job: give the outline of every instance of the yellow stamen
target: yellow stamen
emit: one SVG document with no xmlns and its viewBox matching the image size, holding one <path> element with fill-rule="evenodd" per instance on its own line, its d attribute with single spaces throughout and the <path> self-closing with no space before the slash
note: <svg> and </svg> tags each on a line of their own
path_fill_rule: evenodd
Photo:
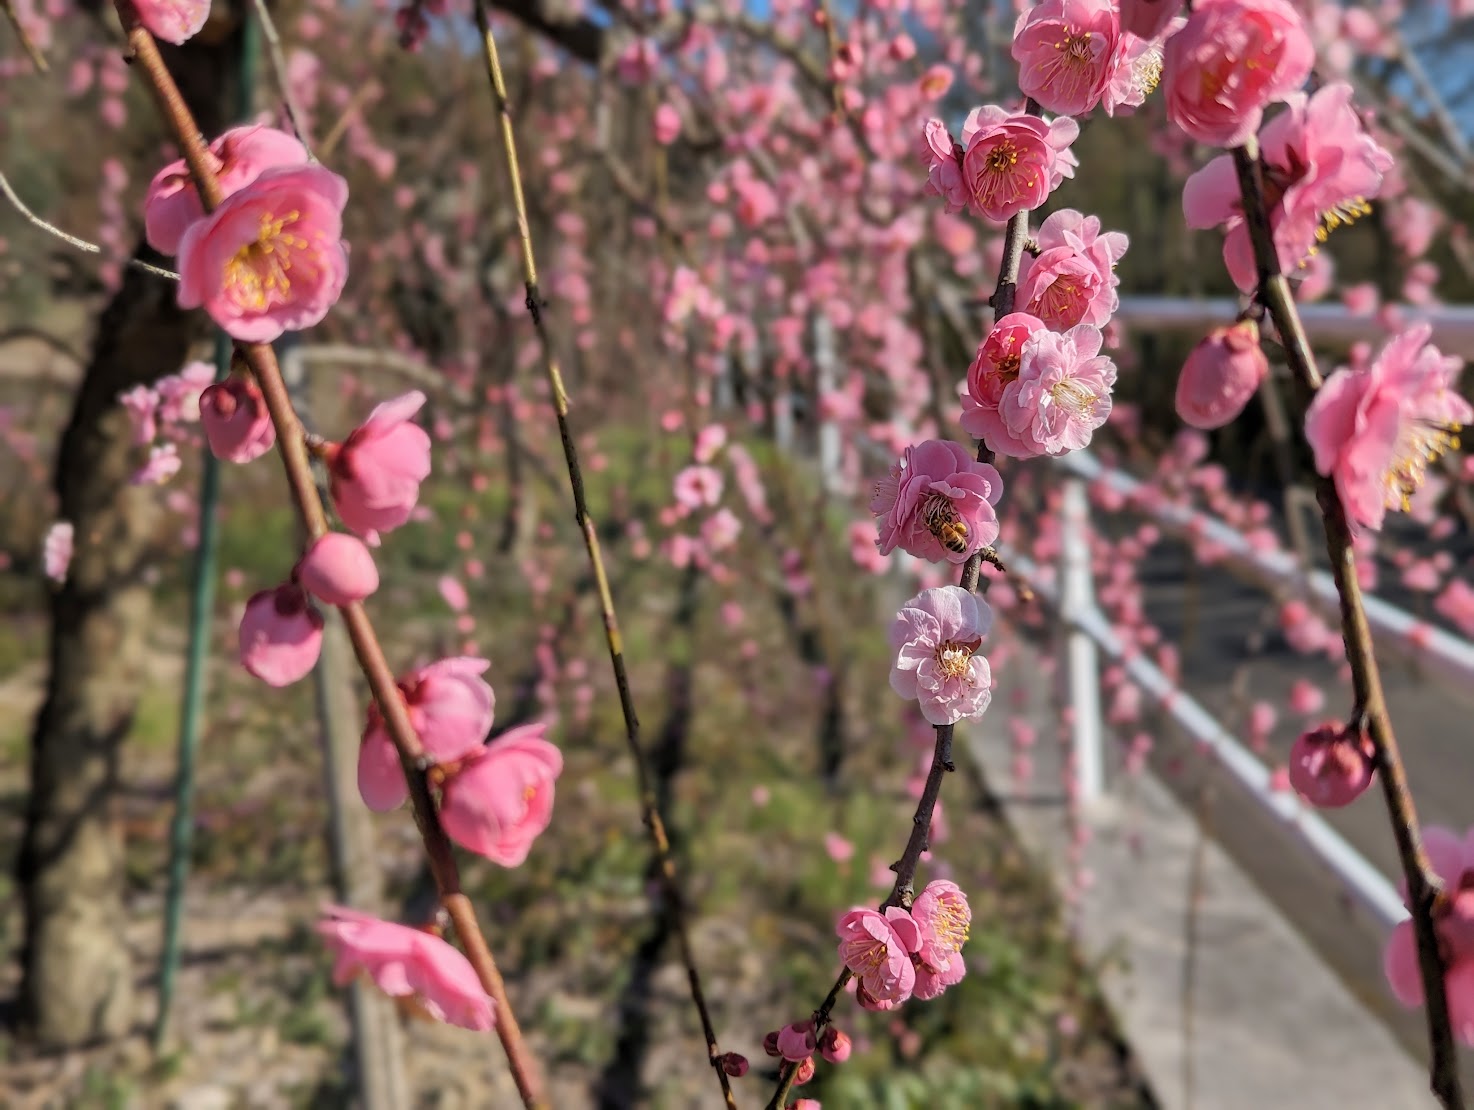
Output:
<svg viewBox="0 0 1474 1110">
<path fill-rule="evenodd" d="M 1079 416 L 1087 416 L 1097 401 L 1097 394 L 1073 379 L 1064 379 L 1050 387 L 1050 395 L 1054 401 Z"/>
<path fill-rule="evenodd" d="M 271 303 L 283 301 L 290 290 L 291 280 L 292 252 L 309 246 L 307 240 L 285 229 L 300 219 L 301 213 L 295 210 L 278 219 L 268 213 L 262 215 L 256 241 L 242 246 L 226 264 L 224 278 L 234 300 L 242 307 L 263 312 Z"/>
</svg>

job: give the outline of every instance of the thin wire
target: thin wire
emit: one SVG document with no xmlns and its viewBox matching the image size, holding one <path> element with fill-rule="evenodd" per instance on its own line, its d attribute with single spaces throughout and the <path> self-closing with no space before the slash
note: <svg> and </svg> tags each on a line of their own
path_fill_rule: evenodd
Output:
<svg viewBox="0 0 1474 1110">
<path fill-rule="evenodd" d="M 70 234 L 41 218 L 25 205 L 15 191 L 4 173 L 0 171 L 0 190 L 23 217 L 38 228 L 85 252 L 96 254 L 103 253 L 100 246 Z M 130 257 L 126 263 L 132 267 L 172 281 L 178 281 L 180 274 Z"/>
</svg>

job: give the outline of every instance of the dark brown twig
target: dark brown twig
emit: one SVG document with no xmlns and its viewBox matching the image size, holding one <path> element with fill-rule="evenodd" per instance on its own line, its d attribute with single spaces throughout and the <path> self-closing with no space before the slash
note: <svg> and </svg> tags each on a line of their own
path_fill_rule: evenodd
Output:
<svg viewBox="0 0 1474 1110">
<path fill-rule="evenodd" d="M 1324 520 L 1327 548 L 1340 600 L 1343 638 L 1357 706 L 1361 707 L 1376 753 L 1378 770 L 1408 891 L 1407 899 L 1415 934 L 1424 993 L 1431 1055 L 1430 1088 L 1447 1110 L 1462 1110 L 1464 1104 L 1444 984 L 1444 968 L 1433 915 L 1443 888 L 1424 851 L 1416 812 L 1386 702 L 1358 578 L 1350 528 L 1343 506 L 1330 478 L 1321 477 L 1317 492 Z M 1290 366 L 1308 396 L 1323 382 L 1280 265 L 1272 236 L 1257 138 L 1232 152 L 1259 275 L 1260 294 L 1276 326 Z"/>
</svg>

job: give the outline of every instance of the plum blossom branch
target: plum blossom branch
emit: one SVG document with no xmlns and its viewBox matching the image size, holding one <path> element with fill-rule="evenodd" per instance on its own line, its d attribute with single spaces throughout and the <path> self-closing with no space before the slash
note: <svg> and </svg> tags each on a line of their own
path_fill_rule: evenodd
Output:
<svg viewBox="0 0 1474 1110">
<path fill-rule="evenodd" d="M 316 161 L 303 121 L 304 117 L 291 86 L 282 41 L 265 0 L 254 0 L 254 9 L 267 45 L 267 52 L 282 101 L 284 111 L 292 131 L 307 150 L 310 159 Z"/>
<path fill-rule="evenodd" d="M 102 254 L 102 247 L 66 232 L 40 217 L 24 204 L 3 172 L 0 172 L 0 191 L 20 214 L 34 226 L 78 249 L 88 253 Z M 129 258 L 126 263 L 136 269 L 173 281 L 179 281 L 178 273 L 156 266 L 136 258 Z"/>
<path fill-rule="evenodd" d="M 39 49 L 21 20 L 12 0 L 0 0 L 6 16 L 24 51 L 39 73 L 49 73 L 50 69 L 43 52 Z"/>
<path fill-rule="evenodd" d="M 499 971 L 468 898 L 463 894 L 450 842 L 439 820 L 426 778 L 424 752 L 371 621 L 361 601 L 339 606 L 356 656 L 405 771 L 413 810 L 440 898 L 482 986 L 497 1006 L 495 1026 L 524 1105 L 538 1109 L 548 1105 L 539 1072 L 523 1039 Z M 293 406 L 272 347 L 265 343 L 237 343 L 237 350 L 256 379 L 276 433 L 288 485 L 309 544 L 330 532 L 327 517 L 313 472 L 303 427 Z M 114 0 L 127 37 L 129 59 L 139 70 L 183 154 L 205 211 L 219 206 L 224 195 L 203 139 L 148 30 L 142 25 L 132 0 Z"/>
<path fill-rule="evenodd" d="M 1357 707 L 1375 749 L 1377 766 L 1408 891 L 1407 900 L 1412 919 L 1425 998 L 1431 1056 L 1430 1086 L 1447 1110 L 1461 1110 L 1464 1104 L 1445 987 L 1445 969 L 1435 924 L 1435 909 L 1444 893 L 1423 846 L 1415 808 L 1386 702 L 1362 597 L 1349 523 L 1343 503 L 1330 477 L 1322 476 L 1317 491 L 1324 521 L 1327 548 L 1340 601 L 1343 638 Z M 1257 138 L 1252 136 L 1232 152 L 1258 273 L 1260 294 L 1279 333 L 1289 365 L 1307 394 L 1317 391 L 1323 382 L 1280 265 L 1271 229 Z"/>
<path fill-rule="evenodd" d="M 475 23 L 482 38 L 491 90 L 500 122 L 502 143 L 517 221 L 528 310 L 541 350 L 574 500 L 576 518 L 582 532 L 595 583 L 612 668 L 625 726 L 627 744 L 636 770 L 643 819 L 649 833 L 693 1001 L 701 1021 L 708 1048 L 709 1060 L 718 1079 L 726 1107 L 737 1110 L 694 954 L 688 922 L 689 915 L 665 825 L 658 806 L 647 757 L 640 741 L 639 724 L 624 658 L 623 642 L 596 526 L 589 509 L 580 459 L 568 418 L 569 399 L 545 318 L 507 88 L 485 0 L 474 0 Z"/>
</svg>

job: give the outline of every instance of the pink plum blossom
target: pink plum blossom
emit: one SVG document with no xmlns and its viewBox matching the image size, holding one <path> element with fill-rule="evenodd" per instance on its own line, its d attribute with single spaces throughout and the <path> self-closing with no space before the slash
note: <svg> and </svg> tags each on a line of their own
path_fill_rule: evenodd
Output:
<svg viewBox="0 0 1474 1110">
<path fill-rule="evenodd" d="M 211 451 L 218 459 L 238 463 L 250 462 L 269 451 L 276 441 L 276 433 L 260 391 L 253 379 L 233 376 L 207 387 L 200 396 L 199 408 L 201 424 Z"/>
<path fill-rule="evenodd" d="M 149 456 L 145 463 L 129 480 L 135 485 L 161 485 L 178 473 L 182 466 L 182 460 L 174 443 L 162 443 L 154 446 L 150 451 Z"/>
<path fill-rule="evenodd" d="M 1000 317 L 979 347 L 967 373 L 966 390 L 962 398 L 961 425 L 966 432 L 983 441 L 995 452 L 1015 457 L 1024 453 L 1023 445 L 1009 431 L 998 411 L 1005 390 L 1018 379 L 1021 369 L 1023 347 L 1032 336 L 1047 329 L 1045 323 L 1033 315 L 1017 312 Z"/>
<path fill-rule="evenodd" d="M 1452 579 L 1434 601 L 1434 609 L 1456 626 L 1465 637 L 1474 638 L 1474 586 L 1461 579 Z"/>
<path fill-rule="evenodd" d="M 994 507 L 1002 495 L 1002 481 L 994 466 L 977 462 L 963 447 L 951 441 L 929 440 L 906 450 L 884 479 L 877 483 L 869 508 L 877 517 L 878 549 L 884 556 L 899 547 L 921 559 L 959 563 L 996 541 L 1000 530 Z"/>
<path fill-rule="evenodd" d="M 1375 754 L 1370 741 L 1363 731 L 1348 729 L 1337 722 L 1329 722 L 1316 729 L 1304 732 L 1295 741 L 1290 752 L 1288 769 L 1290 786 L 1302 797 L 1319 808 L 1338 808 L 1350 804 L 1370 786 L 1375 773 Z"/>
<path fill-rule="evenodd" d="M 297 567 L 297 580 L 310 593 L 327 604 L 341 606 L 362 600 L 375 592 L 379 584 L 379 575 L 372 556 L 365 544 L 355 536 L 340 532 L 329 532 L 318 538 L 308 549 Z"/>
<path fill-rule="evenodd" d="M 689 512 L 705 506 L 715 506 L 720 500 L 724 485 L 721 473 L 713 467 L 702 465 L 694 465 L 685 468 L 678 473 L 674 481 L 673 492 L 677 504 Z"/>
<path fill-rule="evenodd" d="M 1041 225 L 1035 238 L 1040 251 L 1039 256 L 1025 255 L 1016 298 L 1025 312 L 1042 320 L 1050 329 L 1062 331 L 1082 323 L 1102 328 L 1118 307 L 1116 266 L 1128 246 L 1127 236 L 1119 232 L 1102 233 L 1099 217 L 1085 216 L 1073 209 L 1063 209 L 1050 214 Z"/>
<path fill-rule="evenodd" d="M 208 151 L 223 195 L 228 197 L 252 182 L 265 170 L 282 166 L 299 166 L 308 163 L 307 151 L 300 141 L 285 132 L 265 126 L 256 125 L 230 129 L 210 144 Z M 181 158 L 160 170 L 150 183 L 144 198 L 145 235 L 150 245 L 164 255 L 176 255 L 185 230 L 206 215 L 185 161 Z"/>
<path fill-rule="evenodd" d="M 488 660 L 474 657 L 452 657 L 419 668 L 399 680 L 398 687 L 405 700 L 410 722 L 427 757 L 439 762 L 453 762 L 479 750 L 494 720 L 495 693 L 480 676 L 491 666 Z M 358 769 L 358 786 L 366 806 L 381 813 L 401 805 L 408 792 L 396 751 L 377 703 L 370 703 L 361 745 Z"/>
<path fill-rule="evenodd" d="M 1030 337 L 1022 349 L 1019 378 L 1005 388 L 999 407 L 999 416 L 1009 441 L 993 446 L 996 451 L 1021 457 L 1062 454 L 1088 446 L 1094 430 L 1104 424 L 1111 410 L 1111 391 L 1116 379 L 1116 366 L 1110 358 L 1099 354 L 1104 339 L 1100 329 L 1079 324 L 1063 334 L 1041 330 Z"/>
<path fill-rule="evenodd" d="M 271 343 L 286 331 L 306 329 L 322 320 L 340 295 L 347 275 L 347 253 L 341 240 L 342 212 L 349 193 L 346 180 L 318 165 L 267 168 L 208 215 L 190 224 L 180 239 L 178 304 L 185 308 L 204 307 L 214 321 L 236 340 L 257 343 Z"/>
<path fill-rule="evenodd" d="M 910 956 L 919 947 L 920 937 L 916 922 L 900 907 L 890 907 L 883 913 L 866 908 L 856 908 L 841 916 L 836 928 L 840 941 L 838 949 L 842 962 L 858 980 L 859 986 L 874 1003 L 897 1005 L 910 996 L 915 986 L 915 973 Z"/>
<path fill-rule="evenodd" d="M 1435 874 L 1441 879 L 1445 892 L 1435 908 L 1434 925 L 1445 968 L 1444 988 L 1454 1035 L 1464 1045 L 1474 1045 L 1474 829 L 1462 836 L 1441 826 L 1423 829 L 1422 842 Z M 1399 923 L 1390 934 L 1383 953 L 1383 969 L 1395 998 L 1407 1007 L 1422 1005 L 1424 994 L 1414 932 L 1410 919 Z M 1406 883 L 1398 883 L 1406 900 Z"/>
<path fill-rule="evenodd" d="M 1123 29 L 1111 76 L 1102 97 L 1101 104 L 1108 115 L 1128 115 L 1143 104 L 1159 83 L 1163 67 L 1163 42 L 1155 35 L 1142 37 Z"/>
<path fill-rule="evenodd" d="M 1268 362 L 1260 344 L 1258 324 L 1246 319 L 1232 326 L 1216 328 L 1195 346 L 1182 368 L 1176 391 L 1177 414 L 1191 426 L 1206 430 L 1224 426 L 1238 416 L 1268 374 Z"/>
<path fill-rule="evenodd" d="M 65 582 L 74 551 L 74 525 L 68 521 L 57 521 L 51 525 L 44 538 L 42 559 L 45 576 L 54 582 L 61 584 Z"/>
<path fill-rule="evenodd" d="M 364 424 L 351 433 L 341 445 L 330 445 L 327 451 L 331 495 L 338 514 L 348 528 L 367 538 L 398 527 L 408 520 L 418 501 L 420 483 L 431 473 L 431 446 L 428 434 L 411 420 L 425 403 L 424 393 L 413 391 L 376 406 Z"/>
<path fill-rule="evenodd" d="M 176 45 L 183 43 L 197 34 L 203 28 L 209 17 L 211 8 L 211 0 L 133 0 L 133 9 L 137 12 L 139 23 L 155 37 Z"/>
<path fill-rule="evenodd" d="M 564 767 L 560 749 L 545 739 L 546 724 L 536 723 L 515 728 L 477 750 L 444 783 L 440 816 L 446 832 L 456 843 L 505 867 L 515 867 L 524 862 L 536 837 L 550 825 L 554 797 L 554 783 Z"/>
<path fill-rule="evenodd" d="M 1305 433 L 1313 449 L 1318 472 L 1332 478 L 1348 518 L 1358 527 L 1380 530 L 1387 510 L 1409 510 L 1411 498 L 1423 482 L 1429 466 L 1453 445 L 1458 427 L 1474 418 L 1474 409 L 1453 387 L 1462 361 L 1445 356 L 1427 342 L 1432 329 L 1424 322 L 1392 338 L 1370 365 L 1362 369 L 1343 367 L 1335 371 L 1317 392 L 1306 414 Z"/>
<path fill-rule="evenodd" d="M 329 906 L 316 930 L 335 954 L 334 981 L 341 987 L 362 973 L 367 975 L 381 991 L 392 997 L 412 999 L 430 1018 L 475 1031 L 488 1031 L 494 1026 L 493 1003 L 466 957 L 441 938 L 425 931 L 384 921 L 351 909 Z"/>
<path fill-rule="evenodd" d="M 294 583 L 286 583 L 271 590 L 259 591 L 248 600 L 239 628 L 239 658 L 247 672 L 272 686 L 281 687 L 294 683 L 310 672 L 316 663 L 321 650 L 323 621 L 321 613 L 313 607 L 303 589 Z"/>
<path fill-rule="evenodd" d="M 147 446 L 153 443 L 157 434 L 157 413 L 159 398 L 155 390 L 145 385 L 138 385 L 119 395 L 118 400 L 127 413 L 134 430 L 133 443 L 138 446 Z"/>
<path fill-rule="evenodd" d="M 1099 103 L 1112 74 L 1119 41 L 1119 21 L 1111 0 L 1043 0 L 1021 12 L 1016 24 L 1011 47 L 1012 56 L 1019 64 L 1019 84 L 1022 91 L 1049 112 L 1067 116 L 1085 115 Z"/>
<path fill-rule="evenodd" d="M 1287 0 L 1207 0 L 1196 4 L 1184 27 L 1167 41 L 1164 52 L 1163 88 L 1169 119 L 1197 142 L 1223 147 L 1237 147 L 1260 128 L 1265 107 L 1294 93 L 1305 81 L 1315 61 L 1315 49 L 1301 16 Z"/>
<path fill-rule="evenodd" d="M 889 632 L 889 642 L 895 657 L 890 679 L 892 689 L 904 699 L 918 699 L 923 716 L 932 725 L 947 725 L 983 715 L 991 700 L 991 673 L 987 659 L 978 653 L 993 620 L 990 607 L 970 592 L 952 585 L 926 589 L 903 605 Z"/>
<path fill-rule="evenodd" d="M 1072 177 L 1078 162 L 1069 149 L 1079 134 L 1078 124 L 1068 116 L 1048 122 L 1035 115 L 1010 113 L 994 104 L 974 109 L 966 119 L 962 132 L 961 181 L 954 192 L 942 192 L 943 197 L 964 197 L 966 206 L 982 218 L 1003 222 L 1024 209 L 1038 208 L 1063 179 Z M 936 157 L 939 142 L 928 123 L 928 158 Z"/>
<path fill-rule="evenodd" d="M 1259 135 L 1271 227 L 1280 269 L 1292 275 L 1333 231 L 1369 211 L 1366 202 L 1381 190 L 1384 174 L 1392 167 L 1393 159 L 1365 130 L 1353 105 L 1351 85 L 1341 82 L 1325 85 L 1308 98 L 1298 93 L 1288 99 L 1288 109 L 1270 121 Z M 1183 209 L 1189 227 L 1199 228 L 1227 225 L 1223 256 L 1230 275 L 1242 291 L 1253 291 L 1259 280 L 1232 157 L 1224 154 L 1194 173 L 1184 187 Z M 1238 0 L 1215 0 L 1215 7 Z"/>
<path fill-rule="evenodd" d="M 959 212 L 968 206 L 969 197 L 962 175 L 962 149 L 957 146 L 946 125 L 941 119 L 931 118 L 923 126 L 921 156 L 928 169 L 928 177 L 924 192 L 943 198 L 948 212 Z"/>
</svg>

